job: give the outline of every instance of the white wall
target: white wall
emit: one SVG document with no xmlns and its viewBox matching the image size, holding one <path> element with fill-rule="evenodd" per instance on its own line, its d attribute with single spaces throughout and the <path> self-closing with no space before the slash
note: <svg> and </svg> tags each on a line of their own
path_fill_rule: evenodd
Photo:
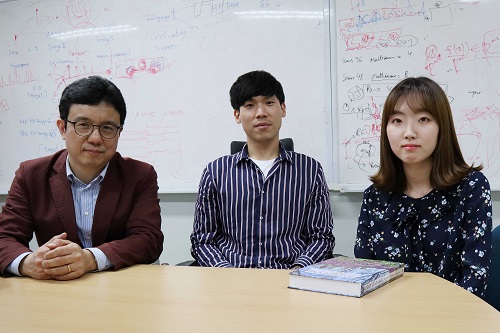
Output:
<svg viewBox="0 0 500 333">
<path fill-rule="evenodd" d="M 176 264 L 191 259 L 190 252 L 190 243 L 189 238 L 192 228 L 194 209 L 194 205 L 196 198 L 196 194 L 190 193 L 188 194 L 161 194 L 160 197 L 163 223 L 162 228 L 165 236 L 164 249 L 160 259 L 162 263 Z M 334 234 L 336 238 L 336 245 L 333 252 L 351 256 L 353 255 L 353 245 L 355 240 L 357 219 L 359 212 L 360 204 L 362 197 L 362 193 L 347 193 L 331 192 L 331 200 L 335 226 L 334 227 Z M 500 225 L 500 192 L 493 192 L 493 226 Z M 0 205 L 4 205 L 6 197 L 5 195 L 0 195 Z M 36 242 L 32 241 L 33 248 L 36 247 Z"/>
</svg>

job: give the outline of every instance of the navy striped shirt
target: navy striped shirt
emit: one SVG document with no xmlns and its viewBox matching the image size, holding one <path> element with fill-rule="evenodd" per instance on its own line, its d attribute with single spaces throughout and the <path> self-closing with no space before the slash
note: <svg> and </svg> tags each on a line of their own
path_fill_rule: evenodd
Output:
<svg viewBox="0 0 500 333">
<path fill-rule="evenodd" d="M 294 265 L 306 266 L 332 256 L 335 239 L 332 232 L 333 221 L 329 198 L 329 192 L 321 165 L 314 159 L 305 155 L 280 149 L 280 154 L 276 159 L 266 179 L 258 167 L 250 160 L 246 146 L 242 151 L 233 155 L 222 157 L 208 164 L 202 174 L 195 209 L 194 227 L 191 237 L 191 253 L 201 266 L 271 268 L 289 268 Z"/>
</svg>

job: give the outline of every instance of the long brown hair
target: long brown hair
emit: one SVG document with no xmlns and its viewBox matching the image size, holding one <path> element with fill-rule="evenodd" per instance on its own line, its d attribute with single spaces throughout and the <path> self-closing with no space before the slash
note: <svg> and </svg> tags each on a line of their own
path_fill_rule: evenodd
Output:
<svg viewBox="0 0 500 333">
<path fill-rule="evenodd" d="M 469 166 L 465 161 L 461 152 L 455 130 L 450 104 L 444 91 L 436 82 L 426 77 L 406 78 L 397 84 L 390 92 L 386 100 L 383 108 L 380 145 L 380 164 L 379 171 L 369 178 L 378 189 L 388 191 L 403 192 L 406 188 L 407 182 L 402 162 L 392 151 L 386 132 L 389 119 L 394 112 L 395 105 L 402 98 L 406 99 L 408 106 L 415 111 L 424 110 L 432 115 L 438 124 L 439 128 L 438 140 L 432 156 L 433 161 L 430 179 L 431 187 L 439 189 L 445 189 L 457 184 L 472 170 L 481 170 L 482 166 Z"/>
</svg>

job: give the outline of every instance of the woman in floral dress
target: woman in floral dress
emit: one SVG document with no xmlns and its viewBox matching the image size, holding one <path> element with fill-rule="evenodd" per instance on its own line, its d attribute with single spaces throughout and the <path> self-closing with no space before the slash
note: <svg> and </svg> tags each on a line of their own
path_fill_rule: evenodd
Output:
<svg viewBox="0 0 500 333">
<path fill-rule="evenodd" d="M 451 110 L 446 94 L 437 83 L 428 78 L 421 77 L 406 79 L 397 84 L 388 95 L 383 109 L 380 145 L 381 160 L 378 172 L 370 178 L 373 184 L 365 190 L 360 215 L 354 252 L 356 257 L 403 262 L 406 271 L 430 272 L 452 282 L 483 298 L 490 261 L 492 213 L 490 186 L 487 179 L 480 171 L 483 166 L 469 166 L 463 158 L 454 127 Z"/>
</svg>

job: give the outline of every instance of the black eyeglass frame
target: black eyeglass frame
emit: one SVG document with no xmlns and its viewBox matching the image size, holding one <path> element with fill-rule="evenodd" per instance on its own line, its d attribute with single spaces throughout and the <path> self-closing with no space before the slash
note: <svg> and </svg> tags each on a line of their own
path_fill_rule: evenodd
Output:
<svg viewBox="0 0 500 333">
<path fill-rule="evenodd" d="M 123 129 L 123 126 L 118 126 L 113 124 L 97 125 L 91 123 L 86 121 L 71 121 L 67 119 L 66 118 L 64 122 L 73 124 L 74 128 L 76 134 L 82 137 L 89 137 L 94 131 L 97 126 L 99 134 L 102 138 L 107 139 L 111 139 L 115 138 L 119 131 Z M 77 123 L 83 123 L 91 125 L 93 127 L 91 132 L 89 134 L 85 135 L 78 133 L 76 126 Z M 101 130 L 101 126 L 111 126 L 115 128 L 116 128 L 115 134 L 111 137 L 107 137 L 102 134 Z"/>
</svg>

